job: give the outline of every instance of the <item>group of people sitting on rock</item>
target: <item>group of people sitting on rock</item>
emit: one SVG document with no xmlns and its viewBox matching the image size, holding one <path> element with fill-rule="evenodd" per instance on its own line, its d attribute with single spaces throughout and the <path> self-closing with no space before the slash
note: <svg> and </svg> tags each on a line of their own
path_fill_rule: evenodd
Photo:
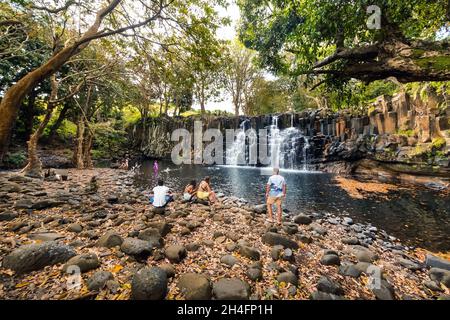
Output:
<svg viewBox="0 0 450 320">
<path fill-rule="evenodd" d="M 217 202 L 217 197 L 215 193 L 212 189 L 210 183 L 210 177 L 206 176 L 197 186 L 196 180 L 192 180 L 188 185 L 186 185 L 183 191 L 183 202 L 198 202 L 202 203 L 213 204 Z M 164 180 L 158 179 L 157 186 L 153 188 L 153 192 L 150 196 L 150 203 L 156 208 L 165 208 L 168 204 L 174 200 L 173 194 L 171 189 L 164 185 Z"/>
<path fill-rule="evenodd" d="M 282 223 L 282 203 L 286 197 L 287 189 L 287 185 L 284 177 L 279 174 L 279 169 L 274 167 L 273 173 L 268 180 L 265 191 L 267 210 L 267 222 L 272 223 L 274 222 L 273 215 L 273 206 L 275 205 L 277 208 L 276 216 L 278 225 Z M 206 176 L 197 186 L 197 181 L 193 180 L 185 187 L 183 193 L 183 201 L 188 202 L 195 202 L 213 204 L 217 202 L 217 198 L 215 193 L 212 189 L 210 183 L 210 177 Z M 165 186 L 163 180 L 158 180 L 158 185 L 153 190 L 150 200 L 155 208 L 164 209 L 173 199 L 173 195 L 169 188 Z"/>
</svg>

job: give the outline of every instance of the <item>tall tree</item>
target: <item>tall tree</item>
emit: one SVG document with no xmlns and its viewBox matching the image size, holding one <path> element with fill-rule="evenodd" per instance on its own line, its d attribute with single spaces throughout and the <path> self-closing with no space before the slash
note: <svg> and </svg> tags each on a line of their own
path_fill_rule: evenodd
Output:
<svg viewBox="0 0 450 320">
<path fill-rule="evenodd" d="M 259 76 L 259 71 L 254 64 L 253 61 L 256 53 L 246 48 L 241 44 L 237 42 L 234 42 L 228 46 L 228 50 L 225 60 L 224 58 L 223 81 L 225 90 L 231 95 L 234 107 L 236 117 L 238 117 L 245 104 L 246 99 L 249 97 L 252 86 L 252 82 Z"/>
<path fill-rule="evenodd" d="M 51 57 L 35 69 L 22 77 L 7 89 L 0 103 L 0 151 L 0 162 L 6 152 L 11 129 L 19 108 L 26 95 L 43 80 L 51 76 L 72 58 L 83 50 L 94 40 L 117 35 L 126 35 L 130 32 L 136 32 L 140 28 L 147 27 L 148 31 L 145 36 L 149 38 L 156 37 L 162 28 L 174 28 L 181 24 L 189 24 L 191 19 L 187 17 L 198 15 L 208 11 L 218 1 L 192 0 L 187 1 L 165 0 L 108 0 L 105 6 L 103 1 L 79 1 L 67 0 L 61 5 L 61 1 L 54 1 L 40 0 L 36 1 L 18 0 L 12 0 L 17 8 L 17 17 L 16 21 L 20 21 L 21 17 L 28 15 L 34 16 L 42 25 L 47 21 L 56 22 L 47 26 L 48 29 L 56 28 L 67 36 Z M 191 11 L 192 7 L 196 7 L 197 11 Z"/>
<path fill-rule="evenodd" d="M 437 40 L 437 32 L 446 26 L 450 3 L 446 0 L 429 1 L 425 0 L 400 1 L 382 0 L 331 1 L 321 0 L 278 1 L 274 0 L 260 1 L 240 0 L 239 4 L 242 11 L 242 22 L 240 28 L 240 39 L 249 47 L 259 51 L 262 64 L 277 72 L 296 76 L 307 73 L 314 86 L 325 83 L 337 86 L 345 84 L 351 77 L 366 82 L 395 77 L 401 82 L 428 81 L 441 81 L 450 80 L 450 54 L 448 42 Z"/>
</svg>

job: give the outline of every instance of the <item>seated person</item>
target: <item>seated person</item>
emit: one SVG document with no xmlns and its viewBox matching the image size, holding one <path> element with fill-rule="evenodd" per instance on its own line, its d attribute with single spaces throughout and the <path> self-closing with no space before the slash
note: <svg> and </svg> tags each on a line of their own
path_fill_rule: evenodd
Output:
<svg viewBox="0 0 450 320">
<path fill-rule="evenodd" d="M 212 190 L 210 186 L 210 178 L 208 175 L 199 185 L 197 193 L 197 197 L 199 200 L 208 201 L 212 204 L 216 202 L 217 200 L 215 193 Z"/>
<path fill-rule="evenodd" d="M 189 202 L 193 200 L 197 191 L 197 184 L 195 180 L 193 180 L 185 187 L 184 191 L 183 196 L 184 201 Z"/>
<path fill-rule="evenodd" d="M 153 189 L 153 193 L 150 197 L 150 203 L 156 208 L 164 208 L 169 202 L 173 201 L 173 197 L 172 193 L 168 187 L 164 186 L 164 184 L 163 180 L 158 180 L 158 184 L 159 185 L 154 188 Z"/>
</svg>

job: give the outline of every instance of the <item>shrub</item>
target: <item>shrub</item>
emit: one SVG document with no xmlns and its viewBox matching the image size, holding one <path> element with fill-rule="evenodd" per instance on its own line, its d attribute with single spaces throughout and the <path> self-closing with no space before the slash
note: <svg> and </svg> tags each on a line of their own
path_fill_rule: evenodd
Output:
<svg viewBox="0 0 450 320">
<path fill-rule="evenodd" d="M 7 154 L 4 160 L 5 165 L 10 168 L 21 168 L 25 166 L 27 161 L 27 153 L 24 151 L 17 151 L 19 152 L 9 153 Z"/>
</svg>

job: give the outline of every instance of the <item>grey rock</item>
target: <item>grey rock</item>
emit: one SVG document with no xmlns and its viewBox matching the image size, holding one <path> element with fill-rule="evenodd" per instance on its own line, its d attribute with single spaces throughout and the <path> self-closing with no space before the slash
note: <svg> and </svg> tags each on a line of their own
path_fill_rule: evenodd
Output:
<svg viewBox="0 0 450 320">
<path fill-rule="evenodd" d="M 262 279 L 263 273 L 262 275 L 262 270 L 259 268 L 251 268 L 247 270 L 246 274 L 249 279 L 253 281 L 257 281 Z"/>
<path fill-rule="evenodd" d="M 168 246 L 165 250 L 165 254 L 169 261 L 173 263 L 178 263 L 182 261 L 187 255 L 187 251 L 186 251 L 185 247 L 184 247 L 180 245 L 170 245 L 172 246 Z"/>
<path fill-rule="evenodd" d="M 342 239 L 342 241 L 343 244 L 352 245 L 357 245 L 359 244 L 359 240 L 356 238 L 346 238 Z"/>
<path fill-rule="evenodd" d="M 434 268 L 444 269 L 450 271 L 450 261 L 434 256 L 430 254 L 427 254 L 425 263 L 427 267 Z"/>
<path fill-rule="evenodd" d="M 327 277 L 322 276 L 319 281 L 317 285 L 317 290 L 323 292 L 332 294 L 337 295 L 343 295 L 344 293 L 342 287 L 331 280 Z"/>
<path fill-rule="evenodd" d="M 220 261 L 224 264 L 230 267 L 232 267 L 236 264 L 238 263 L 238 259 L 231 255 L 226 255 L 222 257 Z"/>
<path fill-rule="evenodd" d="M 279 260 L 281 257 L 282 253 L 284 249 L 284 247 L 280 245 L 276 245 L 272 247 L 271 252 L 271 258 L 275 261 Z"/>
<path fill-rule="evenodd" d="M 96 255 L 92 253 L 87 253 L 89 254 L 84 254 L 75 256 L 68 260 L 66 263 L 63 267 L 63 271 L 66 272 L 72 266 L 77 266 L 80 270 L 83 273 L 97 268 L 100 266 L 100 262 L 97 256 L 98 255 Z"/>
<path fill-rule="evenodd" d="M 213 293 L 214 297 L 218 300 L 248 300 L 250 295 L 250 286 L 245 282 L 239 279 L 235 278 L 223 278 L 214 283 L 213 288 Z"/>
<path fill-rule="evenodd" d="M 174 266 L 172 264 L 166 263 L 162 263 L 164 264 L 159 265 L 159 268 L 165 271 L 167 275 L 168 278 L 172 278 L 174 277 L 176 272 Z"/>
<path fill-rule="evenodd" d="M 322 236 L 326 235 L 327 234 L 327 230 L 323 227 L 317 224 L 312 224 L 311 227 L 313 231 Z"/>
<path fill-rule="evenodd" d="M 180 276 L 177 286 L 186 299 L 187 300 L 210 300 L 212 296 L 212 290 L 210 280 L 205 276 L 201 274 L 187 273 Z"/>
<path fill-rule="evenodd" d="M 327 301 L 328 300 L 345 300 L 345 298 L 340 296 L 319 291 L 316 291 L 312 293 L 310 297 L 311 300 L 319 300 L 319 301 L 323 300 Z"/>
<path fill-rule="evenodd" d="M 443 290 L 436 281 L 431 281 L 429 280 L 424 282 L 424 286 L 429 289 L 435 292 L 444 292 L 444 288 Z"/>
<path fill-rule="evenodd" d="M 441 283 L 445 285 L 446 287 L 450 288 L 450 271 L 444 269 L 436 268 L 431 268 L 429 272 L 429 275 L 431 279 L 439 283 Z"/>
<path fill-rule="evenodd" d="M 253 207 L 253 211 L 258 214 L 265 214 L 267 211 L 267 206 L 264 204 L 260 204 L 262 205 L 256 205 Z"/>
<path fill-rule="evenodd" d="M 262 241 L 265 243 L 273 246 L 276 245 L 281 245 L 285 247 L 285 248 L 298 249 L 298 244 L 294 241 L 284 236 L 277 233 L 270 232 L 263 234 Z"/>
<path fill-rule="evenodd" d="M 97 271 L 89 278 L 87 282 L 88 288 L 91 291 L 96 291 L 100 290 L 105 286 L 108 281 L 114 279 L 113 275 L 111 272 L 105 271 Z"/>
<path fill-rule="evenodd" d="M 320 261 L 321 264 L 329 266 L 334 265 L 340 265 L 340 260 L 339 256 L 338 256 L 334 254 L 329 254 L 322 256 L 322 257 Z"/>
<path fill-rule="evenodd" d="M 256 249 L 248 246 L 242 245 L 240 245 L 238 249 L 239 254 L 252 260 L 256 261 L 260 260 L 260 256 L 261 256 L 260 252 Z"/>
<path fill-rule="evenodd" d="M 151 243 L 143 240 L 132 238 L 126 238 L 123 242 L 121 246 L 121 251 L 135 258 L 136 260 L 141 261 L 145 261 L 152 253 L 154 247 L 153 247 Z"/>
<path fill-rule="evenodd" d="M 371 289 L 372 293 L 375 295 L 378 300 L 395 300 L 395 294 L 393 286 L 385 280 L 381 278 L 380 285 L 377 289 L 377 287 Z"/>
<path fill-rule="evenodd" d="M 150 242 L 154 247 L 161 248 L 164 246 L 164 241 L 158 229 L 152 228 L 149 228 L 139 231 L 138 235 L 138 239 L 144 240 Z"/>
<path fill-rule="evenodd" d="M 194 252 L 199 250 L 200 246 L 199 244 L 195 243 L 190 243 L 186 245 L 186 250 L 189 251 Z"/>
<path fill-rule="evenodd" d="M 37 233 L 33 234 L 30 234 L 29 237 L 30 239 L 35 240 L 44 241 L 44 242 L 60 240 L 65 238 L 65 236 L 60 234 L 54 233 Z"/>
<path fill-rule="evenodd" d="M 299 285 L 298 284 L 298 280 L 297 276 L 293 273 L 288 271 L 289 272 L 284 272 L 280 274 L 277 276 L 277 280 L 279 283 L 283 282 L 287 284 L 289 283 L 295 286 Z"/>
<path fill-rule="evenodd" d="M 360 262 L 365 262 L 370 263 L 375 261 L 378 260 L 378 255 L 372 252 L 366 248 L 361 246 L 354 246 L 353 251 L 353 253 Z"/>
<path fill-rule="evenodd" d="M 75 253 L 73 248 L 56 242 L 46 242 L 39 244 L 31 244 L 20 247 L 13 251 L 3 259 L 2 266 L 7 269 L 11 269 L 18 273 L 23 273 L 36 270 L 39 270 L 47 266 L 65 262 L 77 254 Z"/>
<path fill-rule="evenodd" d="M 10 211 L 8 211 L 0 213 L 0 221 L 10 221 L 15 219 L 19 216 L 18 213 Z"/>
<path fill-rule="evenodd" d="M 122 245 L 123 241 L 122 237 L 119 234 L 112 230 L 111 230 L 107 232 L 102 236 L 101 236 L 99 240 L 97 241 L 96 246 L 101 247 L 111 248 L 113 247 Z"/>
<path fill-rule="evenodd" d="M 285 232 L 290 235 L 296 234 L 298 231 L 298 226 L 296 224 L 286 223 L 282 225 L 284 226 L 282 227 Z"/>
<path fill-rule="evenodd" d="M 67 230 L 71 232 L 78 233 L 82 232 L 83 228 L 80 224 L 76 223 L 73 223 L 68 225 Z"/>
<path fill-rule="evenodd" d="M 419 264 L 412 261 L 408 259 L 400 258 L 398 258 L 397 261 L 397 263 L 406 268 L 413 271 L 418 270 L 419 270 L 422 268 Z"/>
<path fill-rule="evenodd" d="M 165 271 L 159 268 L 155 267 L 145 267 L 137 272 L 133 277 L 131 285 L 131 298 L 135 300 L 160 300 L 164 299 L 167 293 L 167 275 Z"/>
<path fill-rule="evenodd" d="M 351 263 L 342 263 L 340 267 L 339 268 L 339 273 L 345 276 L 349 276 L 355 278 L 357 278 L 361 275 L 362 271 L 357 268 Z"/>
<path fill-rule="evenodd" d="M 293 221 L 297 224 L 302 225 L 308 225 L 312 223 L 312 219 L 308 216 L 303 214 L 300 214 L 295 217 L 294 217 Z"/>
</svg>

